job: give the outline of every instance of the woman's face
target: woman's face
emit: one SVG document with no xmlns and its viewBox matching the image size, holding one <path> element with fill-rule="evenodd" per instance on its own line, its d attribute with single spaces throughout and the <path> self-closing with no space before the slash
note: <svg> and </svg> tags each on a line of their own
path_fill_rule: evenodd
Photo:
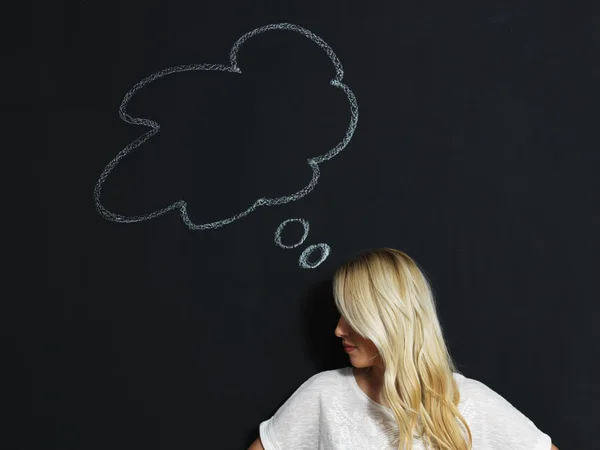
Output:
<svg viewBox="0 0 600 450">
<path fill-rule="evenodd" d="M 372 366 L 381 366 L 381 361 L 376 346 L 369 340 L 356 333 L 348 324 L 341 315 L 335 330 L 335 335 L 342 339 L 343 346 L 352 346 L 349 349 L 343 348 L 349 355 L 351 364 L 357 368 L 366 368 Z"/>
</svg>

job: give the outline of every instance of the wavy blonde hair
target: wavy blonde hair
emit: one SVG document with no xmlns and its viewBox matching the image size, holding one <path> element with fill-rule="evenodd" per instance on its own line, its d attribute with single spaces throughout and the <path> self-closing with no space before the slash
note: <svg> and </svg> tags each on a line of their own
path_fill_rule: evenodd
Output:
<svg viewBox="0 0 600 450">
<path fill-rule="evenodd" d="M 432 449 L 467 450 L 472 448 L 472 436 L 468 424 L 457 408 L 460 398 L 460 393 L 452 372 L 459 373 L 448 351 L 438 317 L 432 290 L 426 276 L 414 260 L 399 250 L 384 248 L 363 252 L 339 268 L 334 275 L 333 284 L 335 303 L 340 313 L 356 333 L 372 341 L 378 351 L 384 366 L 384 379 L 381 393 L 384 400 L 390 405 L 398 425 L 400 438 L 398 448 L 412 450 L 413 437 L 419 438 Z M 461 421 L 468 434 L 468 440 L 459 425 Z"/>
</svg>

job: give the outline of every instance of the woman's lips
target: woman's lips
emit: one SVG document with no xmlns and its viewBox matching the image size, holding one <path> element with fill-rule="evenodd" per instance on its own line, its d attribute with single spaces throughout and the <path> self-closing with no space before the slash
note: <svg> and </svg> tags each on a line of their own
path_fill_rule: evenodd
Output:
<svg viewBox="0 0 600 450">
<path fill-rule="evenodd" d="M 354 350 L 355 348 L 356 350 L 356 347 L 350 346 L 346 346 L 344 345 L 343 347 L 346 352 L 350 352 Z"/>
</svg>

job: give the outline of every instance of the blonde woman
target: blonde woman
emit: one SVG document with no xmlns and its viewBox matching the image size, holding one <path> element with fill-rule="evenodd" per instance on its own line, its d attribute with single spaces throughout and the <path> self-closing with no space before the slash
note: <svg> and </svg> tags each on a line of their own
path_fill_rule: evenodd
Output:
<svg viewBox="0 0 600 450">
<path fill-rule="evenodd" d="M 424 274 L 409 256 L 395 249 L 386 248 L 362 253 L 338 269 L 333 280 L 335 301 L 340 317 L 335 331 L 350 359 L 351 367 L 318 373 L 303 383 L 270 419 L 259 424 L 260 435 L 247 450 L 388 450 L 469 450 L 558 450 L 551 442 L 551 438 L 501 396 L 481 382 L 465 377 L 457 370 L 445 344 L 431 288 Z"/>
</svg>

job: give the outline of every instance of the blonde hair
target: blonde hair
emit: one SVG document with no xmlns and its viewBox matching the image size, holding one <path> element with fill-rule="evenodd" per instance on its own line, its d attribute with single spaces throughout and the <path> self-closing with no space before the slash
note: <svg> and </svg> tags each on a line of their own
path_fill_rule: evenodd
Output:
<svg viewBox="0 0 600 450">
<path fill-rule="evenodd" d="M 334 275 L 333 284 L 335 303 L 340 313 L 356 333 L 374 342 L 385 368 L 381 394 L 383 399 L 390 405 L 398 425 L 400 438 L 398 449 L 412 450 L 413 437 L 419 438 L 432 449 L 467 450 L 472 448 L 472 436 L 468 424 L 457 408 L 460 398 L 460 393 L 452 372 L 459 373 L 446 347 L 431 287 L 425 275 L 416 262 L 403 252 L 388 247 L 364 252 L 339 268 Z M 462 422 L 468 434 L 468 440 L 461 430 L 458 421 Z"/>
</svg>

